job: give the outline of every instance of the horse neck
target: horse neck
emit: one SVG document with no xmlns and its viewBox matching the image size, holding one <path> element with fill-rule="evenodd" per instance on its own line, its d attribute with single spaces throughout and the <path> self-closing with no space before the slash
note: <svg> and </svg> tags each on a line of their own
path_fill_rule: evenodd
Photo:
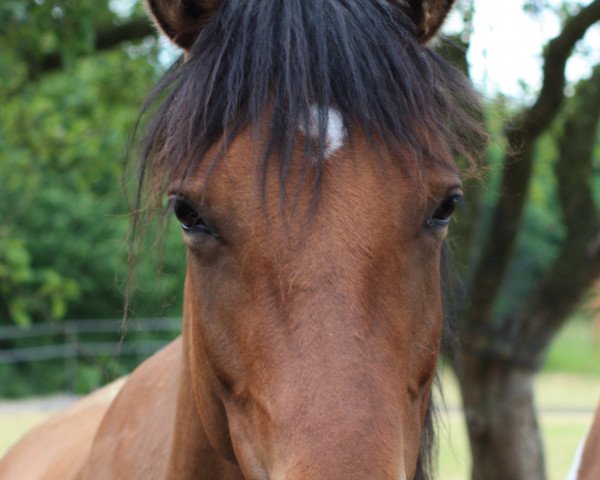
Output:
<svg viewBox="0 0 600 480">
<path fill-rule="evenodd" d="M 211 445 L 199 414 L 193 386 L 191 359 L 191 338 L 190 329 L 193 322 L 189 315 L 184 312 L 182 334 L 182 344 L 180 378 L 177 399 L 173 441 L 169 460 L 168 479 L 179 480 L 202 478 L 209 478 L 217 480 L 235 480 L 243 478 L 236 466 L 219 455 Z"/>
</svg>

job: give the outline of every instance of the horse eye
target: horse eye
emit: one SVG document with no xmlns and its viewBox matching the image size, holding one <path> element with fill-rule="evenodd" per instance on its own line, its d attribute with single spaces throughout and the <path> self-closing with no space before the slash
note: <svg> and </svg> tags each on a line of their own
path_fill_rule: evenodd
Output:
<svg viewBox="0 0 600 480">
<path fill-rule="evenodd" d="M 426 225 L 428 227 L 444 227 L 448 225 L 451 217 L 457 206 L 463 203 L 463 194 L 455 191 L 447 195 L 437 208 L 432 217 L 427 220 Z"/>
<path fill-rule="evenodd" d="M 209 229 L 202 219 L 197 211 L 185 201 L 180 199 L 176 199 L 173 204 L 173 211 L 185 232 L 216 235 Z"/>
</svg>

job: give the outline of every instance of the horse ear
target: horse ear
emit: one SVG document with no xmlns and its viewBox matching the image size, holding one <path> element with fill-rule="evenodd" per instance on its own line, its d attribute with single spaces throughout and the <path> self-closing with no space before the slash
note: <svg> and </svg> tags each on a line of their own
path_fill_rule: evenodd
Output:
<svg viewBox="0 0 600 480">
<path fill-rule="evenodd" d="M 431 39 L 440 29 L 450 10 L 456 0 L 407 0 L 409 14 L 415 23 L 417 28 L 417 34 L 420 41 L 424 43 Z"/>
<path fill-rule="evenodd" d="M 176 44 L 180 47 L 186 50 L 190 49 L 200 31 L 210 20 L 219 6 L 220 0 L 146 0 L 147 8 L 153 18 L 156 25 Z"/>
</svg>

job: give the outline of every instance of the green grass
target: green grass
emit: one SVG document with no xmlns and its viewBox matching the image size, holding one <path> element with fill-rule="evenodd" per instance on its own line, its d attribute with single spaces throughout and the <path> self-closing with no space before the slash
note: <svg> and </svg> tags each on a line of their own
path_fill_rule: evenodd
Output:
<svg viewBox="0 0 600 480">
<path fill-rule="evenodd" d="M 591 415 L 576 415 L 562 416 L 542 414 L 540 419 L 545 446 L 546 466 L 549 480 L 563 480 L 568 472 L 579 444 L 591 422 Z M 444 426 L 440 427 L 440 453 L 439 457 L 440 471 L 439 478 L 445 480 L 468 480 L 470 464 L 467 436 L 462 416 L 458 414 L 453 414 L 446 418 Z"/>
<path fill-rule="evenodd" d="M 542 434 L 544 439 L 546 464 L 549 480 L 564 480 L 572 464 L 578 446 L 586 434 L 592 422 L 592 415 L 586 415 L 582 414 L 557 417 L 556 415 L 549 415 L 541 414 L 541 421 Z"/>
<path fill-rule="evenodd" d="M 35 411 L 37 412 L 19 413 L 17 414 L 13 413 L 0 415 L 0 456 L 2 456 L 8 449 L 14 443 L 25 433 L 48 417 L 48 413 Z"/>
<path fill-rule="evenodd" d="M 600 378 L 595 376 L 543 373 L 538 378 L 536 385 L 536 401 L 540 414 L 540 421 L 545 448 L 546 466 L 549 480 L 563 480 L 568 472 L 579 444 L 591 423 L 594 409 L 600 397 Z M 468 480 L 470 464 L 467 435 L 462 413 L 455 408 L 460 404 L 458 389 L 455 380 L 449 372 L 444 372 L 443 377 L 444 393 L 449 412 L 441 411 L 442 422 L 438 430 L 440 445 L 439 465 L 440 479 L 447 480 Z M 557 408 L 564 410 L 571 410 L 578 413 L 564 413 L 556 412 Z"/>
<path fill-rule="evenodd" d="M 591 319 L 587 318 L 583 314 L 579 314 L 565 326 L 554 341 L 549 350 L 544 367 L 544 371 L 551 372 L 561 372 L 582 373 L 600 376 L 600 331 L 593 328 Z"/>
</svg>

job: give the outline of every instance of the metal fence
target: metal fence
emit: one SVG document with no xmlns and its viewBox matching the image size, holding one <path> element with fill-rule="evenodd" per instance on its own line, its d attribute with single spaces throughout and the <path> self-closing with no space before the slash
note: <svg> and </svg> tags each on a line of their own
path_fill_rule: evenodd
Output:
<svg viewBox="0 0 600 480">
<path fill-rule="evenodd" d="M 164 346 L 180 331 L 181 321 L 176 318 L 150 318 L 130 320 L 126 332 L 121 332 L 121 320 L 86 320 L 66 321 L 33 325 L 27 328 L 12 326 L 0 326 L 0 365 L 63 359 L 71 370 L 79 358 L 106 356 L 113 357 L 132 355 L 140 358 L 149 356 Z M 148 337 L 161 335 L 166 338 L 160 339 Z M 98 341 L 99 336 L 105 337 Z"/>
</svg>

